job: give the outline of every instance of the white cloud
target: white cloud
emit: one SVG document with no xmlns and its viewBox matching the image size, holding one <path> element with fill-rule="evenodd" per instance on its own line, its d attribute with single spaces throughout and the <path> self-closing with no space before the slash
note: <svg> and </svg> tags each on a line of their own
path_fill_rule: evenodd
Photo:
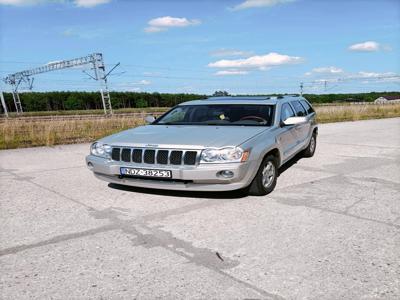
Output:
<svg viewBox="0 0 400 300">
<path fill-rule="evenodd" d="M 250 51 L 244 51 L 231 49 L 227 49 L 221 48 L 223 49 L 218 49 L 211 52 L 210 51 L 210 55 L 215 57 L 228 56 L 236 56 L 247 57 L 252 55 L 254 53 Z"/>
<path fill-rule="evenodd" d="M 152 83 L 150 81 L 146 80 L 141 80 L 132 84 L 137 85 L 149 85 Z"/>
<path fill-rule="evenodd" d="M 271 67 L 289 64 L 301 63 L 304 60 L 300 57 L 284 55 L 277 53 L 272 53 L 264 55 L 251 56 L 251 57 L 245 59 L 227 60 L 228 59 L 221 60 L 208 64 L 209 67 L 218 68 L 224 68 L 247 69 L 254 69 L 265 70 Z"/>
<path fill-rule="evenodd" d="M 361 71 L 351 77 L 357 79 L 361 78 L 367 79 L 362 83 L 369 83 L 378 81 L 387 82 L 400 82 L 400 75 L 393 72 L 385 72 L 381 73 L 375 72 L 367 72 Z"/>
<path fill-rule="evenodd" d="M 381 47 L 380 44 L 374 41 L 366 41 L 366 42 L 354 44 L 350 46 L 349 46 L 348 50 L 352 51 L 363 52 L 372 52 L 380 50 Z"/>
<path fill-rule="evenodd" d="M 385 72 L 381 73 L 371 72 L 366 72 L 360 71 L 359 74 L 364 77 L 373 77 L 390 76 L 396 76 L 396 73 L 392 72 Z"/>
<path fill-rule="evenodd" d="M 385 72 L 381 73 L 375 72 L 369 72 L 361 71 L 357 73 L 357 76 L 363 78 L 375 78 L 384 77 L 388 77 L 399 76 L 396 73 L 392 72 Z"/>
<path fill-rule="evenodd" d="M 344 72 L 343 69 L 337 67 L 331 66 L 329 67 L 321 67 L 312 69 L 310 72 L 305 73 L 306 76 L 308 76 L 312 75 L 316 73 L 331 74 L 339 74 Z"/>
<path fill-rule="evenodd" d="M 111 0 L 74 0 L 74 4 L 78 7 L 82 7 L 89 8 L 99 5 L 104 4 L 111 2 Z"/>
<path fill-rule="evenodd" d="M 361 83 L 392 82 L 400 82 L 400 75 L 393 72 L 369 72 L 362 71 L 354 73 L 349 73 L 345 72 L 338 74 L 342 77 L 320 78 L 313 81 L 314 83 L 318 83 L 325 84 L 323 83 L 344 82 L 356 80 L 365 80 Z"/>
<path fill-rule="evenodd" d="M 312 82 L 317 83 L 326 83 L 330 82 L 329 83 L 341 81 L 337 78 L 332 78 L 334 79 L 330 78 L 332 79 L 317 79 Z"/>
<path fill-rule="evenodd" d="M 146 27 L 144 30 L 145 32 L 150 33 L 154 33 L 158 32 L 165 31 L 168 29 L 166 28 L 157 27 L 153 27 L 149 26 L 151 27 Z"/>
<path fill-rule="evenodd" d="M 222 70 L 217 72 L 213 75 L 220 76 L 238 75 L 245 75 L 249 73 L 248 71 L 240 70 Z"/>
<path fill-rule="evenodd" d="M 40 4 L 49 3 L 67 3 L 70 1 L 62 0 L 0 0 L 0 5 L 24 6 L 36 5 Z M 82 7 L 89 8 L 94 7 L 98 5 L 108 3 L 112 1 L 113 0 L 73 0 L 72 2 L 78 7 Z"/>
<path fill-rule="evenodd" d="M 239 10 L 251 8 L 264 7 L 270 7 L 280 4 L 282 4 L 296 1 L 294 0 L 247 0 L 237 5 L 232 9 L 235 10 Z"/>
<path fill-rule="evenodd" d="M 0 0 L 0 5 L 4 5 L 19 6 L 26 6 L 39 4 L 45 2 L 45 0 Z"/>
<path fill-rule="evenodd" d="M 332 74 L 339 73 L 343 73 L 343 70 L 341 68 L 333 67 L 335 66 L 331 66 L 329 67 L 325 67 L 315 68 L 312 70 L 313 72 L 322 73 L 334 73 Z"/>
<path fill-rule="evenodd" d="M 194 19 L 190 20 L 186 18 L 179 18 L 168 16 L 164 16 L 166 17 L 161 17 L 153 19 L 151 19 L 148 23 L 149 26 L 144 29 L 145 32 L 152 33 L 164 31 L 168 30 L 169 28 L 178 27 L 184 27 L 202 24 L 200 20 Z"/>
</svg>

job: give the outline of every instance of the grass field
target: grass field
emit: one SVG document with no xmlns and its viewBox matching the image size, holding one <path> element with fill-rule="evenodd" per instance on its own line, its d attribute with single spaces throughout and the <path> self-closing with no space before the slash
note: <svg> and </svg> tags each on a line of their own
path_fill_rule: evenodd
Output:
<svg viewBox="0 0 400 300">
<path fill-rule="evenodd" d="M 50 146 L 60 144 L 65 144 L 86 142 L 90 142 L 116 132 L 143 124 L 143 117 L 123 116 L 117 116 L 109 118 L 81 119 L 61 119 L 43 120 L 15 119 L 11 118 L 0 122 L 0 149 L 7 149 L 37 146 Z M 319 123 L 350 121 L 395 117 L 400 117 L 400 104 L 394 104 L 390 105 L 355 105 L 333 106 L 315 106 L 317 113 Z M 166 110 L 166 108 L 157 108 L 152 111 L 157 111 Z M 124 111 L 125 113 L 134 111 Z M 31 112 L 30 116 L 35 116 Z"/>
<path fill-rule="evenodd" d="M 376 105 L 359 105 L 327 106 L 316 106 L 315 109 L 317 113 L 317 119 L 319 123 L 326 123 L 347 121 L 351 121 L 371 119 L 387 118 L 396 117 L 400 117 L 400 102 L 395 104 Z"/>
<path fill-rule="evenodd" d="M 28 117 L 43 116 L 59 116 L 82 115 L 103 115 L 104 111 L 101 109 L 97 109 L 95 110 L 68 110 L 48 111 L 44 111 L 24 112 L 23 115 Z M 150 107 L 146 108 L 133 108 L 117 109 L 113 110 L 114 114 L 135 113 L 145 113 L 165 111 L 169 109 L 168 107 Z M 10 117 L 15 117 L 17 116 L 14 112 L 10 113 Z"/>
</svg>

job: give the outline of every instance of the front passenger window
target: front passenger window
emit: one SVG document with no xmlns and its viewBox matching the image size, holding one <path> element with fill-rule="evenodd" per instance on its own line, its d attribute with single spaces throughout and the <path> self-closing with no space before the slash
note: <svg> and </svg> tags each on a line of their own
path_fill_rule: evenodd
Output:
<svg viewBox="0 0 400 300">
<path fill-rule="evenodd" d="M 294 117 L 295 115 L 294 111 L 288 103 L 284 103 L 282 106 L 281 111 L 281 123 L 290 117 Z"/>
</svg>

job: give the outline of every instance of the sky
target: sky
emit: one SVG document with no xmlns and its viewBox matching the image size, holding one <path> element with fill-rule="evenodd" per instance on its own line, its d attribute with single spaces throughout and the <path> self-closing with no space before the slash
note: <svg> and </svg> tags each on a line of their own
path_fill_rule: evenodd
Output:
<svg viewBox="0 0 400 300">
<path fill-rule="evenodd" d="M 0 0 L 0 77 L 4 78 L 8 74 L 40 66 L 50 62 L 81 57 L 93 53 L 103 53 L 107 71 L 116 64 L 121 63 L 108 78 L 110 90 L 132 91 L 211 94 L 217 90 L 225 90 L 233 94 L 299 93 L 301 82 L 305 93 L 338 93 L 400 90 L 400 0 L 392 0 L 185 0 Z M 51 72 L 35 75 L 33 91 L 60 90 L 90 91 L 99 89 L 99 83 L 93 80 L 82 71 L 92 71 L 86 67 Z M 9 92 L 10 86 L 1 82 L 0 89 Z"/>
</svg>

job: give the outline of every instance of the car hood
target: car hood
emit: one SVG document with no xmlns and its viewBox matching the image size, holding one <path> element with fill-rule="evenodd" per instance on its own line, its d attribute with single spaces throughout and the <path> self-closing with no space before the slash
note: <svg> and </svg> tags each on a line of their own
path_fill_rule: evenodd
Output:
<svg viewBox="0 0 400 300">
<path fill-rule="evenodd" d="M 207 147 L 214 147 L 218 148 L 226 146 L 237 146 L 258 134 L 270 128 L 268 127 L 244 126 L 215 126 L 173 125 L 148 125 L 126 130 L 121 132 L 107 137 L 100 140 L 101 142 L 117 146 L 151 147 L 155 147 L 195 149 L 199 149 Z"/>
</svg>

